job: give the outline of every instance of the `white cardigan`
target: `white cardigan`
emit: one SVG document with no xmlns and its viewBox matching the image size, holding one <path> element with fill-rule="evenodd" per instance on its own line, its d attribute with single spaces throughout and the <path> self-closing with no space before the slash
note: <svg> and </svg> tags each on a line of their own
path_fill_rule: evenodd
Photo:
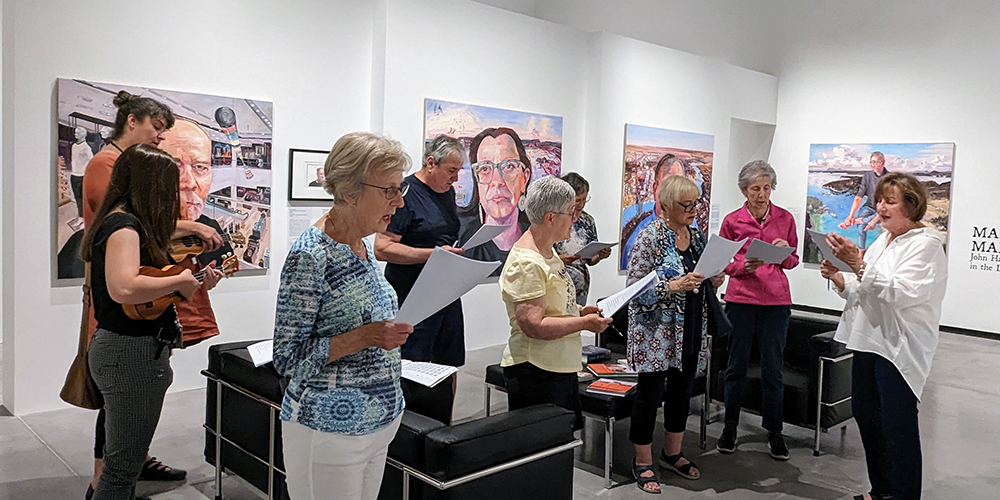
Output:
<svg viewBox="0 0 1000 500">
<path fill-rule="evenodd" d="M 845 272 L 845 288 L 836 292 L 846 299 L 846 305 L 834 339 L 846 344 L 849 349 L 877 354 L 893 363 L 919 400 L 921 396 L 938 342 L 942 303 L 947 285 L 947 259 L 944 249 L 944 236 L 933 228 L 923 227 L 913 229 L 897 237 L 887 245 L 888 233 L 884 231 L 865 253 L 866 267 L 860 282 L 853 273 Z"/>
</svg>

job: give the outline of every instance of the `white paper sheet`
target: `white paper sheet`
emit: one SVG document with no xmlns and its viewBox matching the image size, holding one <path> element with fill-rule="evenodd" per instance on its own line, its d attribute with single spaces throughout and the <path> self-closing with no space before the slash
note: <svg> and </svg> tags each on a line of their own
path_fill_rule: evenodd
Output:
<svg viewBox="0 0 1000 500">
<path fill-rule="evenodd" d="M 644 277 L 621 291 L 598 302 L 596 306 L 602 309 L 602 315 L 607 318 L 611 317 L 615 313 L 635 297 L 656 285 L 658 279 L 656 271 L 652 271 Z"/>
<path fill-rule="evenodd" d="M 588 244 L 575 253 L 582 259 L 590 259 L 597 255 L 602 250 L 606 248 L 611 248 L 617 245 L 617 242 L 609 243 L 604 243 L 595 241 Z"/>
<path fill-rule="evenodd" d="M 702 274 L 707 279 L 720 274 L 731 261 L 736 254 L 743 246 L 747 239 L 745 238 L 739 241 L 731 241 L 716 234 L 712 234 L 696 265 L 694 271 Z"/>
<path fill-rule="evenodd" d="M 428 387 L 434 387 L 448 377 L 459 370 L 455 367 L 426 362 L 415 362 L 403 359 L 401 377 L 413 381 Z"/>
<path fill-rule="evenodd" d="M 485 224 L 479 228 L 479 230 L 461 246 L 461 248 L 467 250 L 486 243 L 502 233 L 510 227 L 510 225 L 503 225 Z"/>
<path fill-rule="evenodd" d="M 782 247 L 767 243 L 759 239 L 754 239 L 751 243 L 745 256 L 746 259 L 755 258 L 762 260 L 765 264 L 779 264 L 794 252 L 794 247 Z"/>
<path fill-rule="evenodd" d="M 839 270 L 848 272 L 852 272 L 851 267 L 835 256 L 832 248 L 825 242 L 826 235 L 810 229 L 806 229 L 812 240 L 818 247 L 824 259 L 829 261 Z"/>
<path fill-rule="evenodd" d="M 394 322 L 415 325 L 452 303 L 480 283 L 502 264 L 498 261 L 484 262 L 470 259 L 454 254 L 439 247 L 434 249 L 395 318 Z"/>
<path fill-rule="evenodd" d="M 247 346 L 247 349 L 256 368 L 273 361 L 273 340 L 268 340 Z"/>
</svg>

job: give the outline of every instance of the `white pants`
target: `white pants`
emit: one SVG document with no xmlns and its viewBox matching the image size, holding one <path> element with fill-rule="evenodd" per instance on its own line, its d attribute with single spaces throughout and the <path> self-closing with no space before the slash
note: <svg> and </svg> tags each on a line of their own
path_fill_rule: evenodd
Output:
<svg viewBox="0 0 1000 500">
<path fill-rule="evenodd" d="M 395 436 L 401 421 L 401 415 L 384 429 L 368 435 L 356 436 L 317 431 L 295 422 L 282 421 L 282 435 L 287 488 L 292 500 L 318 500 L 322 499 L 351 500 L 376 500 L 381 485 L 388 445 Z"/>
</svg>

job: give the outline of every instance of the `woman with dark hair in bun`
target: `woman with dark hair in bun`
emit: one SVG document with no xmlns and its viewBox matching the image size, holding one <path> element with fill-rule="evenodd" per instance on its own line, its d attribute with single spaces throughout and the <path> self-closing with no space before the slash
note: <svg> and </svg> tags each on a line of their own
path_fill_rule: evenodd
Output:
<svg viewBox="0 0 1000 500">
<path fill-rule="evenodd" d="M 163 133 L 174 125 L 175 117 L 169 107 L 151 98 L 136 96 L 123 90 L 116 95 L 112 102 L 118 109 L 110 140 L 104 148 L 92 157 L 87 166 L 83 182 L 83 215 L 85 231 L 91 228 L 112 178 L 113 167 L 123 151 L 136 144 L 157 146 L 163 138 Z M 174 236 L 197 235 L 205 242 L 206 251 L 213 251 L 222 245 L 221 238 L 213 228 L 190 221 L 177 221 Z M 105 438 L 105 412 L 102 408 L 98 415 L 95 433 L 94 473 L 87 496 L 88 500 L 99 482 L 103 465 Z M 148 455 L 139 479 L 175 481 L 186 478 L 186 471 L 169 467 Z M 94 308 L 90 306 L 89 335 L 93 336 L 97 323 L 94 313 Z"/>
</svg>

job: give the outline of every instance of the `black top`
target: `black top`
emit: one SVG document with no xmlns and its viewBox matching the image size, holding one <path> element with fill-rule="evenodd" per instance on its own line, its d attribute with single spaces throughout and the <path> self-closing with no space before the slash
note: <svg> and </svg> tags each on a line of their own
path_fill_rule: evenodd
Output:
<svg viewBox="0 0 1000 500">
<path fill-rule="evenodd" d="M 400 243 L 415 248 L 434 248 L 438 246 L 455 245 L 460 228 L 454 187 L 443 193 L 437 193 L 413 174 L 403 181 L 410 186 L 405 198 L 405 205 L 396 211 L 386 231 L 401 236 Z M 424 266 L 423 264 L 404 265 L 391 263 L 386 266 L 385 277 L 395 290 L 400 304 L 404 301 Z"/>
<path fill-rule="evenodd" d="M 701 350 L 701 334 L 703 319 L 703 303 L 705 291 L 702 285 L 697 293 L 687 292 L 685 298 L 683 348 L 682 356 L 694 356 Z M 698 257 L 695 253 L 693 244 L 689 244 L 688 248 L 682 251 L 678 249 L 678 254 L 681 258 L 686 274 L 694 270 Z"/>
<path fill-rule="evenodd" d="M 158 318 L 151 320 L 133 320 L 126 315 L 121 304 L 114 301 L 109 294 L 105 275 L 106 243 L 109 237 L 118 230 L 125 228 L 132 228 L 138 233 L 140 240 L 140 265 L 147 266 L 154 265 L 148 250 L 144 247 L 145 237 L 139 221 L 133 214 L 116 212 L 108 215 L 96 231 L 93 240 L 93 248 L 91 270 L 91 291 L 97 323 L 97 327 L 123 335 L 134 336 L 156 336 L 162 328 L 166 334 L 164 340 L 171 340 L 176 333 L 177 318 L 175 310 L 172 305 Z"/>
<path fill-rule="evenodd" d="M 206 266 L 214 261 L 217 267 L 221 268 L 223 256 L 232 255 L 234 251 L 231 245 L 224 240 L 222 246 L 217 250 L 213 252 L 203 252 L 196 257 L 201 266 Z M 211 227 L 222 236 L 224 234 L 222 228 L 216 220 L 202 214 L 195 222 L 207 225 Z"/>
</svg>

